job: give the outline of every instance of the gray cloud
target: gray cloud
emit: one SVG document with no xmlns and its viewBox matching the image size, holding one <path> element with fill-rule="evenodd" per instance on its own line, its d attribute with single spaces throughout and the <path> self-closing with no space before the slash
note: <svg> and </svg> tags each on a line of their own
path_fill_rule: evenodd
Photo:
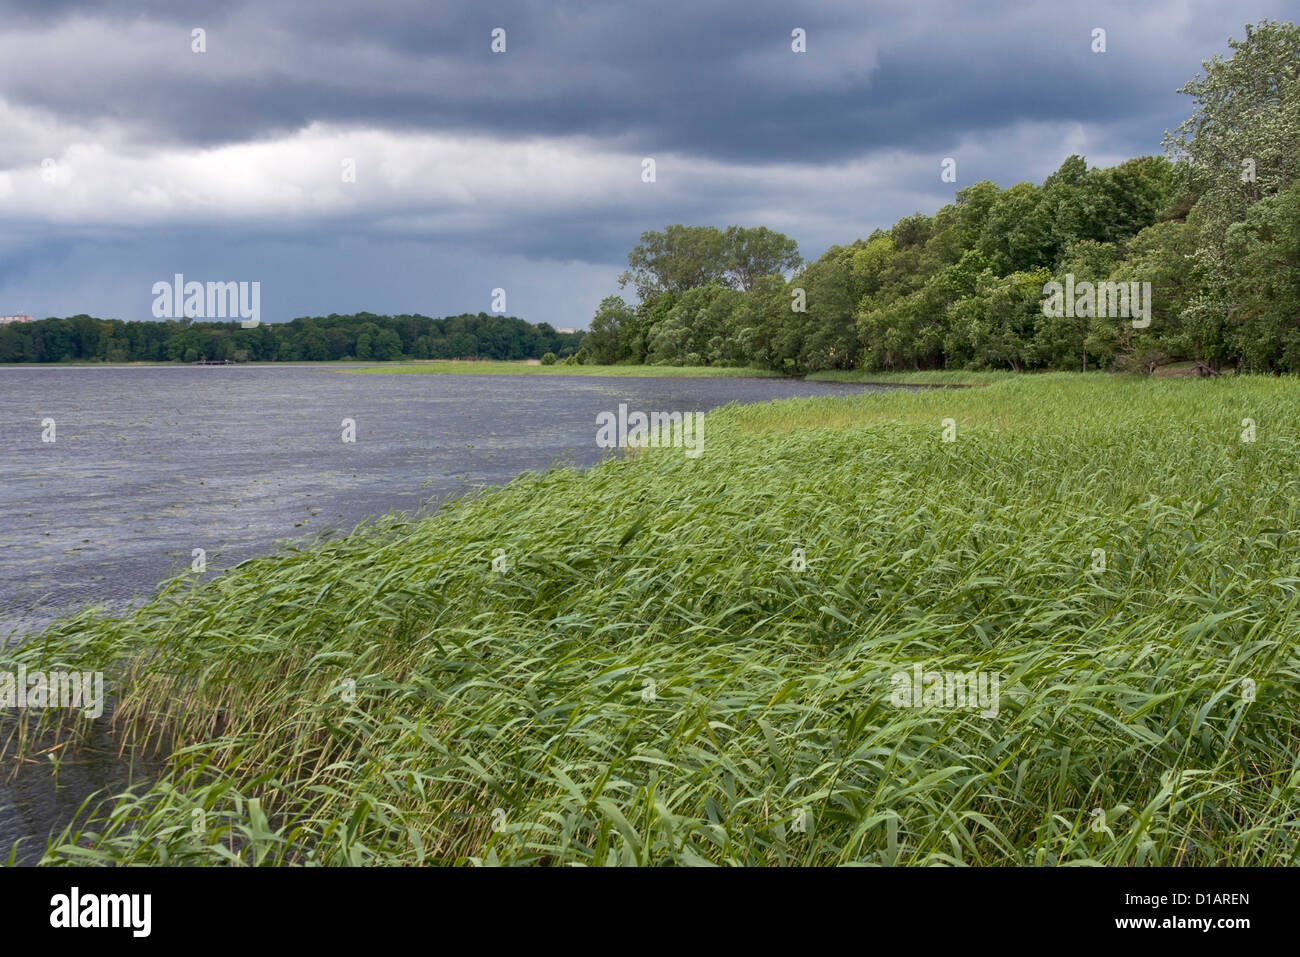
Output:
<svg viewBox="0 0 1300 957">
<path fill-rule="evenodd" d="M 22 123 L 22 135 L 0 140 L 0 210 L 25 223 L 23 244 L 0 243 L 0 312 L 17 296 L 64 303 L 75 282 L 44 294 L 34 282 L 46 263 L 66 256 L 88 269 L 108 232 L 134 249 L 209 249 L 216 234 L 267 244 L 287 263 L 343 257 L 350 241 L 391 242 L 443 255 L 454 247 L 462 272 L 488 278 L 496 261 L 530 261 L 554 272 L 602 267 L 611 278 L 641 231 L 671 222 L 764 223 L 794 234 L 808 258 L 919 208 L 929 212 L 952 197 L 937 175 L 942 157 L 957 157 L 960 182 L 1040 180 L 1073 151 L 1103 163 L 1158 150 L 1162 133 L 1185 117 L 1190 105 L 1174 91 L 1249 21 L 1287 15 L 1285 3 L 1259 0 L 1249 9 L 1225 2 L 1009 4 L 776 2 L 616 5 L 588 2 L 467 4 L 399 2 L 368 6 L 322 0 L 212 5 L 184 0 L 0 2 L 0 104 Z M 296 143 L 325 150 L 320 129 L 384 133 L 370 166 L 387 190 L 340 198 L 320 180 L 300 184 L 301 148 L 280 166 L 263 156 L 243 173 L 182 161 L 221 148 L 276 150 Z M 537 144 L 555 144 L 575 169 L 584 150 L 601 156 L 589 196 L 550 166 L 528 180 L 521 166 L 492 166 L 498 185 L 465 176 L 501 155 L 524 157 Z M 42 156 L 78 157 L 78 200 L 35 193 L 31 172 Z M 449 138 L 477 144 L 453 166 L 437 150 L 407 171 L 403 154 Z M 539 288 L 534 319 L 574 324 L 560 281 L 552 301 Z M 657 158 L 660 181 L 648 192 L 630 164 L 624 189 L 613 172 L 642 156 Z M 106 312 L 129 305 L 107 292 L 76 311 Z M 206 29 L 208 53 L 190 52 L 190 29 Z M 508 52 L 490 53 L 490 30 L 507 30 Z M 1107 29 L 1107 53 L 1088 50 L 1093 27 Z M 211 197 L 192 200 L 208 176 L 226 181 Z M 789 50 L 793 27 L 807 30 L 807 54 Z M 119 209 L 116 231 L 92 214 L 96 207 Z M 361 284 L 357 279 L 327 284 L 341 300 Z M 389 282 L 416 294 L 418 283 L 397 274 Z M 320 288 L 301 278 L 304 303 Z M 296 189 L 303 199 L 288 208 L 281 199 Z M 463 306 L 429 304 L 424 311 L 453 311 Z M 424 180 L 458 182 L 441 192 Z"/>
</svg>

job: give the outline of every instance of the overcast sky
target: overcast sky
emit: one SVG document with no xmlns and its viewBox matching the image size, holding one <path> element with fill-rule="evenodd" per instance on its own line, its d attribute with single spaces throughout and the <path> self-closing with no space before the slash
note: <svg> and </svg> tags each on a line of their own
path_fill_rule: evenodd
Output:
<svg viewBox="0 0 1300 957">
<path fill-rule="evenodd" d="M 176 0 L 0 2 L 0 312 L 148 319 L 157 280 L 261 281 L 263 320 L 359 311 L 440 315 L 491 310 L 492 289 L 505 288 L 509 313 L 563 327 L 584 327 L 643 231 L 671 223 L 765 225 L 793 236 L 807 259 L 915 211 L 933 212 L 974 181 L 1040 182 L 1073 152 L 1100 166 L 1161 150 L 1162 134 L 1188 116 L 1190 101 L 1175 91 L 1250 21 L 1297 18 L 1297 0 L 1033 2 L 645 2 L 480 2 L 277 0 L 217 4 Z M 957 184 L 939 179 L 944 157 L 957 160 Z M 793 29 L 806 30 L 806 53 L 791 51 Z M 1106 29 L 1106 53 L 1091 52 L 1096 27 Z M 491 51 L 493 29 L 505 30 L 505 53 Z M 641 181 L 646 157 L 655 159 L 655 183 Z M 193 52 L 195 28 L 205 31 L 206 52 Z M 355 182 L 345 182 L 344 161 L 355 164 Z"/>
</svg>

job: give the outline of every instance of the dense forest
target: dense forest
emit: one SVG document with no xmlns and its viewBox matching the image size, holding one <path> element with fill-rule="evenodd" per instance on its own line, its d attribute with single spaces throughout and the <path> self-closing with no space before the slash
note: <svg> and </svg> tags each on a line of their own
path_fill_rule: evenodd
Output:
<svg viewBox="0 0 1300 957">
<path fill-rule="evenodd" d="M 290 322 L 243 329 L 237 321 L 128 321 L 99 319 L 84 315 L 0 326 L 0 362 L 55 362 L 69 360 L 96 360 L 113 362 L 225 360 L 242 361 L 320 361 L 344 359 L 373 360 L 472 358 L 507 360 L 541 358 L 550 352 L 562 360 L 578 353 L 583 333 L 559 333 L 546 323 L 534 326 L 519 318 L 483 313 L 436 319 L 418 315 L 383 316 L 364 314 L 296 318 Z"/>
<path fill-rule="evenodd" d="M 1004 190 L 988 180 L 966 187 L 932 217 L 918 213 L 802 265 L 794 241 L 765 229 L 672 226 L 643 234 L 619 283 L 636 289 L 636 305 L 612 295 L 600 303 L 585 343 L 596 362 L 758 366 L 799 374 L 828 369 L 903 370 L 949 368 L 1058 369 L 1149 369 L 1169 362 L 1195 360 L 1203 371 L 1300 372 L 1300 28 L 1266 20 L 1248 29 L 1228 60 L 1217 57 L 1179 91 L 1193 98 L 1194 115 L 1164 139 L 1168 157 L 1142 157 L 1107 169 L 1089 168 L 1083 157 L 1071 156 L 1040 185 L 1021 183 Z M 1092 288 L 1099 283 L 1150 283 L 1149 315 L 1138 319 L 1096 308 Z M 1044 309 L 1049 282 L 1088 293 L 1063 309 Z"/>
</svg>

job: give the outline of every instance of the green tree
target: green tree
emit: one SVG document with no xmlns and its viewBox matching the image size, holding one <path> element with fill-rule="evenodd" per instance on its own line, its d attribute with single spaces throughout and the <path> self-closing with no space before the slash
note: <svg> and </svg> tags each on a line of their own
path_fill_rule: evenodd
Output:
<svg viewBox="0 0 1300 957">
<path fill-rule="evenodd" d="M 1229 227 L 1226 238 L 1227 255 L 1236 268 L 1228 283 L 1228 293 L 1234 307 L 1229 319 L 1229 339 L 1241 356 L 1243 368 L 1254 371 L 1300 373 L 1300 178 L 1281 193 L 1260 200 L 1247 213 L 1244 221 Z"/>
<path fill-rule="evenodd" d="M 331 359 L 331 352 L 329 343 L 323 330 L 316 326 L 311 326 L 304 335 L 299 350 L 300 354 L 306 361 L 325 361 Z"/>
<path fill-rule="evenodd" d="M 776 371 L 784 370 L 787 358 L 794 360 L 784 352 L 786 331 L 799 316 L 792 312 L 791 288 L 778 276 L 768 276 L 756 281 L 753 289 L 737 299 L 733 306 L 730 322 L 740 359 Z"/>
<path fill-rule="evenodd" d="M 732 315 L 735 304 L 742 294 L 716 284 L 686 290 L 653 328 L 649 357 L 651 361 L 663 364 L 699 365 L 723 361 L 736 361 L 740 356 L 740 346 L 735 341 Z"/>
<path fill-rule="evenodd" d="M 1027 353 L 1035 365 L 1065 370 L 1081 371 L 1086 364 L 1088 352 L 1092 351 L 1092 368 L 1109 363 L 1114 351 L 1114 339 L 1110 339 L 1111 344 L 1090 343 L 1090 338 L 1097 323 L 1107 325 L 1114 337 L 1124 335 L 1118 324 L 1126 319 L 1065 314 L 1076 311 L 1062 309 L 1062 316 L 1039 315 L 1035 321 L 1033 346 Z M 1121 252 L 1114 245 L 1087 239 L 1073 242 L 1062 255 L 1060 265 L 1051 278 L 1065 286 L 1067 274 L 1073 277 L 1075 283 L 1087 282 L 1095 284 L 1107 281 L 1119 264 Z M 1040 304 L 1043 295 L 1040 289 Z"/>
<path fill-rule="evenodd" d="M 679 297 L 678 293 L 665 291 L 639 303 L 634 311 L 634 317 L 631 323 L 623 326 L 620 332 L 620 359 L 643 364 L 647 360 L 656 329 L 674 307 Z"/>
<path fill-rule="evenodd" d="M 725 233 L 714 227 L 677 225 L 668 225 L 662 232 L 648 231 L 642 233 L 640 242 L 628 255 L 629 269 L 619 277 L 620 289 L 631 283 L 641 301 L 645 302 L 664 292 L 681 293 L 689 289 L 710 284 L 731 285 L 732 281 L 728 274 L 731 253 Z"/>
<path fill-rule="evenodd" d="M 791 327 L 802 326 L 801 334 L 786 340 L 788 356 L 794 359 L 795 367 L 803 373 L 825 369 L 850 367 L 859 352 L 854 310 L 861 296 L 853 275 L 856 258 L 866 245 L 860 240 L 849 246 L 833 246 L 820 258 L 806 267 L 792 282 L 793 287 L 805 289 L 807 315 L 791 314 Z"/>
<path fill-rule="evenodd" d="M 1232 56 L 1203 62 L 1204 71 L 1179 90 L 1193 98 L 1193 115 L 1165 138 L 1165 149 L 1178 161 L 1176 172 L 1185 191 L 1199 197 L 1187 220 L 1198 230 L 1197 264 L 1205 285 L 1185 311 L 1184 320 L 1205 343 L 1223 342 L 1243 351 L 1248 365 L 1268 367 L 1287 351 L 1280 338 L 1257 350 L 1242 335 L 1242 322 L 1262 307 L 1257 296 L 1248 307 L 1241 297 L 1244 288 L 1237 280 L 1239 263 L 1233 258 L 1257 248 L 1256 242 L 1241 233 L 1229 243 L 1233 225 L 1246 222 L 1253 205 L 1286 191 L 1300 176 L 1300 91 L 1300 29 L 1293 24 L 1266 20 L 1247 26 L 1244 40 L 1229 40 Z M 1229 316 L 1239 327 L 1228 330 Z M 1258 315 L 1275 314 L 1271 308 Z M 1256 234 L 1253 226 L 1244 234 Z"/>
<path fill-rule="evenodd" d="M 733 225 L 728 227 L 725 234 L 726 268 L 741 290 L 750 291 L 759 278 L 782 274 L 799 268 L 802 262 L 796 241 L 782 234 L 763 227 L 747 228 Z"/>
<path fill-rule="evenodd" d="M 973 365 L 995 367 L 1005 366 L 1017 372 L 1025 368 L 1032 355 L 1031 345 L 1037 321 L 1042 314 L 1042 287 L 1052 277 L 1049 269 L 1042 268 L 1026 273 L 1019 272 L 1000 278 L 988 269 L 980 276 L 974 296 L 965 298 L 954 304 L 951 314 L 955 324 L 960 326 L 973 354 Z"/>
<path fill-rule="evenodd" d="M 402 344 L 399 335 L 391 329 L 384 329 L 376 336 L 371 350 L 373 358 L 383 361 L 397 360 L 402 358 Z"/>
<path fill-rule="evenodd" d="M 619 296 L 611 295 L 601 301 L 592 320 L 584 342 L 596 364 L 613 364 L 626 357 L 622 349 L 627 340 L 628 332 L 635 324 L 635 311 Z"/>
</svg>

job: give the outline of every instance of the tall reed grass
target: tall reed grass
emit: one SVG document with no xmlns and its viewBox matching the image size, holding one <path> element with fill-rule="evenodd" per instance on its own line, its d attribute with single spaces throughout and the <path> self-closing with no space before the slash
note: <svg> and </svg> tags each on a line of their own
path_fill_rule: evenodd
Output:
<svg viewBox="0 0 1300 957">
<path fill-rule="evenodd" d="M 104 670 L 119 695 L 112 728 L 122 748 L 169 751 L 164 773 L 148 786 L 91 802 L 89 819 L 49 838 L 45 863 L 340 864 L 1284 865 L 1296 863 L 1300 629 L 1300 390 L 1291 380 L 1135 381 L 1045 374 L 979 388 L 785 401 L 709 413 L 709 448 L 698 460 L 664 448 L 581 472 L 564 469 L 526 476 L 418 522 L 382 520 L 335 541 L 252 561 L 201 587 L 177 579 L 151 605 L 124 619 L 86 616 L 58 624 L 0 664 Z M 927 670 L 999 674 L 1001 706 L 992 718 L 966 708 L 895 708 L 889 681 L 918 662 Z M 39 730 L 75 743 L 85 729 L 48 711 L 10 727 L 10 756 L 30 750 Z M 1243 418 L 1257 423 L 1256 442 L 1242 442 Z M 944 418 L 953 419 L 956 441 L 942 441 Z M 508 568 L 493 571 L 493 549 L 502 549 Z"/>
</svg>

